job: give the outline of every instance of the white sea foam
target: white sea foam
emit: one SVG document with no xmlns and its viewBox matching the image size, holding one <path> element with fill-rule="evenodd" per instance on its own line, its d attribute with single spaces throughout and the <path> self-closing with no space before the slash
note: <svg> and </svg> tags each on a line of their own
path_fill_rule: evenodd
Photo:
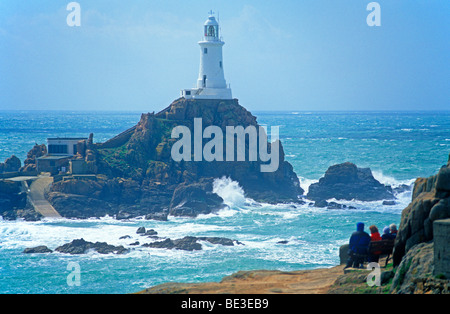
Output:
<svg viewBox="0 0 450 314">
<path fill-rule="evenodd" d="M 406 185 L 410 186 L 414 183 L 415 179 L 398 180 L 390 176 L 383 174 L 383 172 L 378 170 L 372 170 L 372 173 L 375 179 L 379 181 L 381 183 L 385 185 L 389 185 L 392 187 L 398 187 L 402 185 Z"/>
<path fill-rule="evenodd" d="M 244 190 L 240 187 L 238 182 L 234 181 L 228 177 L 222 177 L 222 178 L 214 180 L 213 185 L 213 192 L 223 198 L 225 204 L 233 208 L 245 206 L 247 199 L 245 196 Z"/>
<path fill-rule="evenodd" d="M 299 176 L 298 176 L 300 183 L 301 188 L 305 191 L 305 196 L 308 193 L 310 185 L 318 182 L 320 180 L 314 179 L 310 179 Z"/>
</svg>

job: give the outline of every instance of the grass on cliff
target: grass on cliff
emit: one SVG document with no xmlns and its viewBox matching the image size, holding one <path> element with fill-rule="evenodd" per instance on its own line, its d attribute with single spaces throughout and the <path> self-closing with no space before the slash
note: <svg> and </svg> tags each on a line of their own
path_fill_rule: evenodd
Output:
<svg viewBox="0 0 450 314">
<path fill-rule="evenodd" d="M 389 279 L 388 282 L 383 284 L 379 287 L 375 285 L 370 287 L 367 282 L 367 277 L 371 271 L 364 269 L 359 270 L 355 270 L 345 274 L 341 275 L 330 288 L 328 292 L 330 294 L 390 294 L 393 278 Z M 392 271 L 393 267 L 392 262 L 385 267 L 387 268 L 382 267 L 380 272 Z M 381 264 L 384 265 L 384 260 Z"/>
<path fill-rule="evenodd" d="M 117 148 L 99 149 L 98 152 L 100 156 L 100 158 L 113 168 L 117 168 L 121 170 L 126 170 L 130 167 L 125 158 L 126 156 L 127 151 L 126 144 L 123 145 Z"/>
</svg>

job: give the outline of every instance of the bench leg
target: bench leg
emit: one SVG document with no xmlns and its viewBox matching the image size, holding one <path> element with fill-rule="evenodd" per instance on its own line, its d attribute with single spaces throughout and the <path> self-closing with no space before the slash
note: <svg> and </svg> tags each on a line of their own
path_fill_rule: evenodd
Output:
<svg viewBox="0 0 450 314">
<path fill-rule="evenodd" d="M 384 266 L 386 269 L 389 260 L 390 258 L 390 254 L 388 254 L 385 261 L 385 266 Z"/>
</svg>

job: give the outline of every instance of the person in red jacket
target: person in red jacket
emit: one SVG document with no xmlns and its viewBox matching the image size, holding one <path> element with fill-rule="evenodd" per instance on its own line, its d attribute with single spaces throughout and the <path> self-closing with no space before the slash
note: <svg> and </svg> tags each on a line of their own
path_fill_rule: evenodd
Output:
<svg viewBox="0 0 450 314">
<path fill-rule="evenodd" d="M 371 242 L 379 241 L 383 240 L 382 239 L 379 233 L 378 229 L 375 225 L 371 225 L 369 228 L 369 229 L 371 233 L 370 238 L 371 236 Z M 378 264 L 380 253 L 381 255 L 381 251 L 377 251 L 370 254 L 369 255 L 369 262 L 377 262 Z"/>
</svg>

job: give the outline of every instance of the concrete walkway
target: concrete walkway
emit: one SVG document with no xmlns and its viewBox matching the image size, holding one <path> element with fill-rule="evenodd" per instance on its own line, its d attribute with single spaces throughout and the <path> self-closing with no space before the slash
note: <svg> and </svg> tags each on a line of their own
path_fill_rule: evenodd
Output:
<svg viewBox="0 0 450 314">
<path fill-rule="evenodd" d="M 46 199 L 44 195 L 45 189 L 53 182 L 53 178 L 45 175 L 40 175 L 37 179 L 33 181 L 30 187 L 30 191 L 28 193 L 28 198 L 31 204 L 33 205 L 34 209 L 45 217 L 54 218 L 62 218 L 61 216 L 55 209 Z"/>
</svg>

